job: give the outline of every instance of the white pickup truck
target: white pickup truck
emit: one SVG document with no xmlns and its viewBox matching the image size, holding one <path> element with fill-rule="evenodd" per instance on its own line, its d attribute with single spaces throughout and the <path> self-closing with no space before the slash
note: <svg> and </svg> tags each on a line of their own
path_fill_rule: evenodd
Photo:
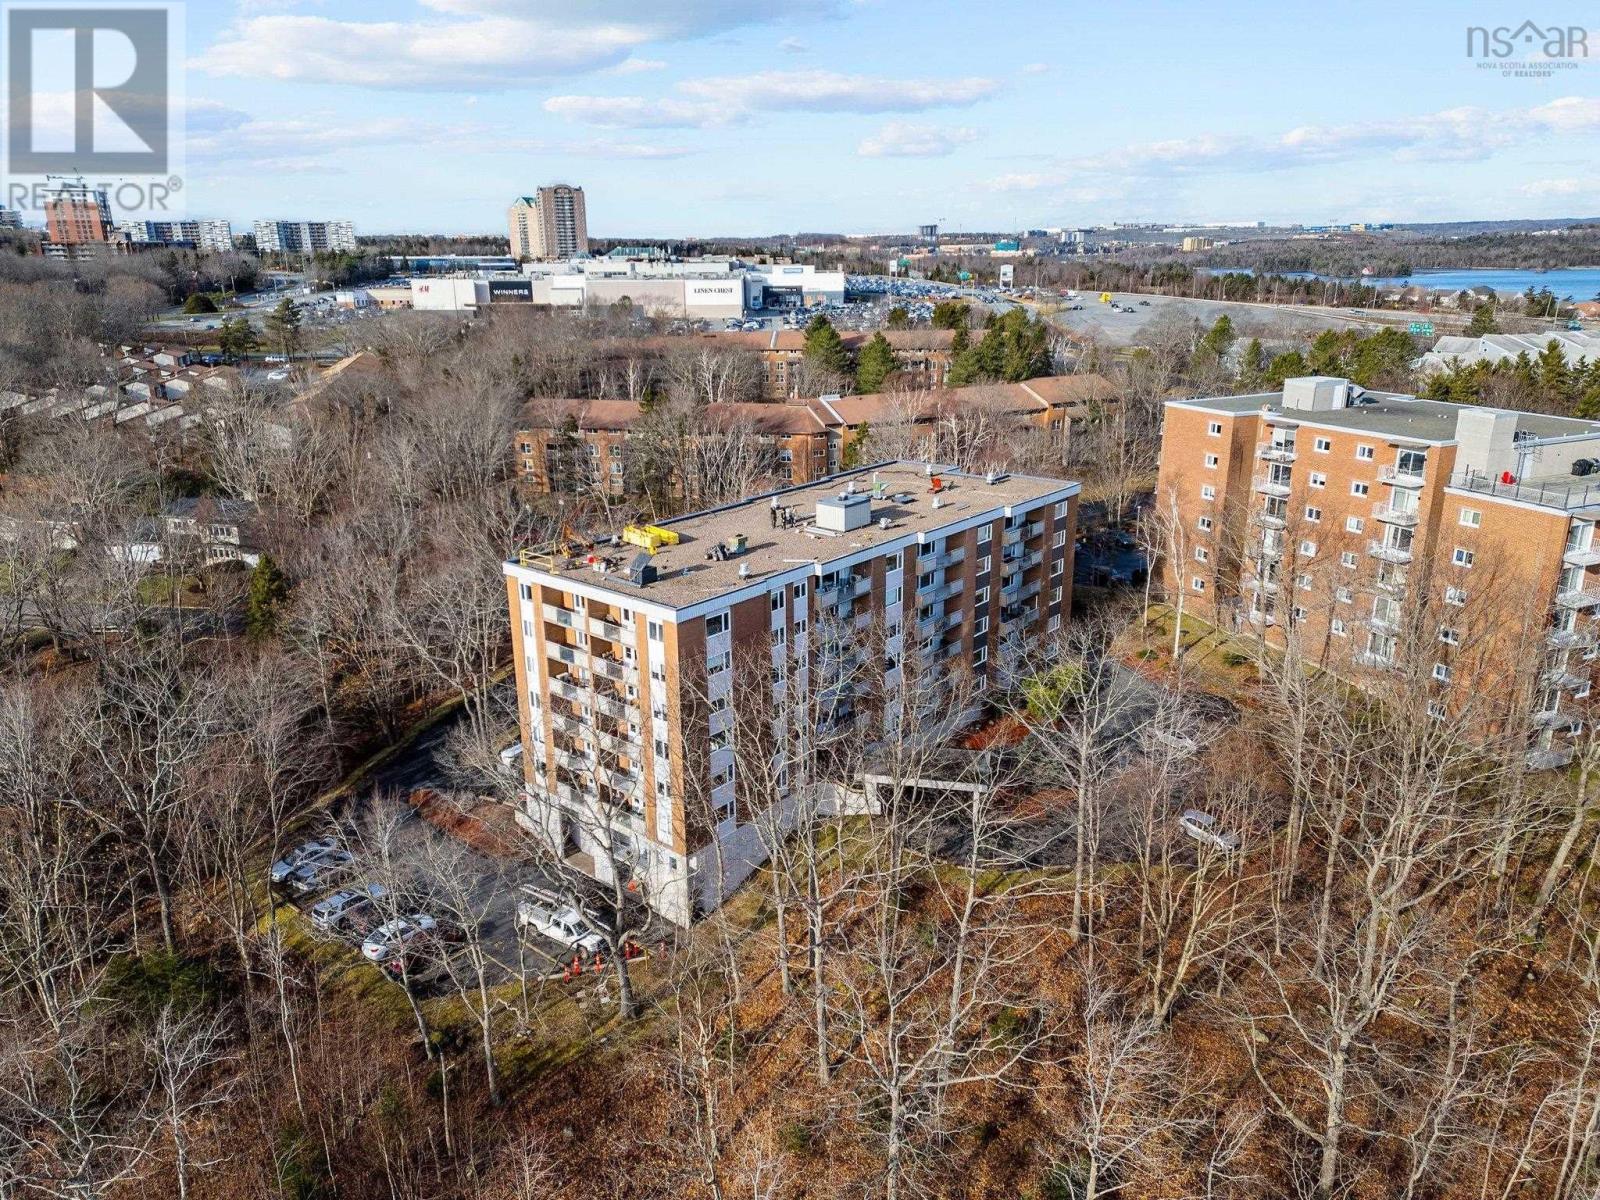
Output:
<svg viewBox="0 0 1600 1200">
<path fill-rule="evenodd" d="M 604 949 L 604 939 L 595 932 L 578 909 L 539 889 L 523 888 L 524 894 L 517 904 L 517 922 L 520 927 L 531 927 L 538 933 L 566 948 L 577 949 L 588 955 Z"/>
</svg>

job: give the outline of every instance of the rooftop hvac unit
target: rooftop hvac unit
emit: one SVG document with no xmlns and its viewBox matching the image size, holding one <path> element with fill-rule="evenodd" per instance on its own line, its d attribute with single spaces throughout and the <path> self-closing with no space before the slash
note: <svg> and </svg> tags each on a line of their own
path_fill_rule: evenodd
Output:
<svg viewBox="0 0 1600 1200">
<path fill-rule="evenodd" d="M 828 532 L 845 533 L 860 529 L 869 524 L 871 519 L 871 501 L 867 495 L 858 494 L 821 499 L 816 503 L 815 523 L 818 528 Z"/>
<path fill-rule="evenodd" d="M 639 586 L 645 586 L 656 581 L 657 577 L 657 569 L 652 560 L 652 554 L 648 551 L 642 551 L 632 559 L 627 568 L 626 573 L 630 582 Z"/>
</svg>

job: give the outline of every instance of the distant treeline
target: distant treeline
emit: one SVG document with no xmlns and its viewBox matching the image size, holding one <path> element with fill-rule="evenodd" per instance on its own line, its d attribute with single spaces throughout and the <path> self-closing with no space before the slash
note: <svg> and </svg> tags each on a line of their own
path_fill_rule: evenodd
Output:
<svg viewBox="0 0 1600 1200">
<path fill-rule="evenodd" d="M 1502 233 L 1453 238 L 1403 238 L 1355 234 L 1328 241 L 1277 239 L 1240 242 L 1205 253 L 1198 261 L 1208 267 L 1250 268 L 1263 272 L 1303 272 L 1350 277 L 1368 267 L 1378 276 L 1406 276 L 1423 269 L 1476 268 L 1544 269 L 1600 265 L 1600 225 L 1581 225 L 1553 234 Z"/>
</svg>

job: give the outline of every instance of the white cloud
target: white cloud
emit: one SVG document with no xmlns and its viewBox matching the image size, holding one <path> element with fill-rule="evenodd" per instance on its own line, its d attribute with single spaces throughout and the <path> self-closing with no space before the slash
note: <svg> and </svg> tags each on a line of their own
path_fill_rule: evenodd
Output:
<svg viewBox="0 0 1600 1200">
<path fill-rule="evenodd" d="M 1048 73 L 1051 69 L 1049 63 L 1039 62 L 1025 64 L 1021 69 L 1023 73 L 1031 75 L 1039 75 Z"/>
<path fill-rule="evenodd" d="M 668 65 L 665 61 L 645 58 L 631 57 L 618 64 L 612 70 L 617 74 L 631 74 L 649 72 L 665 69 Z"/>
<path fill-rule="evenodd" d="M 1594 190 L 1596 186 L 1571 178 L 1554 178 L 1530 181 L 1519 186 L 1518 190 L 1520 194 L 1530 197 L 1567 197 L 1581 194 Z"/>
<path fill-rule="evenodd" d="M 780 14 L 760 0 L 661 0 L 646 7 L 628 0 L 567 0 L 559 5 L 542 0 L 420 0 L 425 13 L 409 19 L 348 20 L 291 12 L 245 12 L 192 66 L 212 74 L 345 84 L 384 89 L 479 89 L 524 86 L 533 80 L 619 67 L 644 45 L 701 37 L 783 16 L 828 16 L 839 11 L 839 0 L 798 0 Z"/>
<path fill-rule="evenodd" d="M 952 153 L 958 146 L 969 144 L 978 138 L 977 130 L 965 127 L 947 127 L 898 121 L 891 121 L 859 144 L 857 154 L 864 157 L 941 157 Z"/>
<path fill-rule="evenodd" d="M 1509 147 L 1552 136 L 1571 137 L 1600 132 L 1600 99 L 1565 97 L 1535 107 L 1501 110 L 1461 107 L 1424 114 L 1337 125 L 1306 125 L 1268 136 L 1209 134 L 1128 145 L 1099 154 L 1059 160 L 1053 169 L 1004 175 L 986 182 L 989 189 L 1006 191 L 1051 189 L 1083 175 L 1144 178 L 1282 170 L 1383 158 L 1402 163 L 1434 163 L 1484 160 Z"/>
<path fill-rule="evenodd" d="M 810 48 L 808 43 L 797 37 L 787 37 L 779 42 L 778 47 L 782 52 L 793 54 L 802 54 L 808 52 Z"/>
<path fill-rule="evenodd" d="M 671 99 L 652 100 L 641 97 L 612 97 L 564 95 L 546 98 L 542 106 L 545 111 L 599 127 L 640 129 L 663 128 L 708 128 L 731 123 L 741 116 L 731 106 Z"/>
<path fill-rule="evenodd" d="M 919 111 L 939 107 L 969 105 L 996 95 L 1000 87 L 996 81 L 981 77 L 900 79 L 839 73 L 821 70 L 759 72 L 748 76 L 706 78 L 681 82 L 678 88 L 687 95 L 722 101 L 735 96 L 746 107 L 765 111 L 792 110 L 870 113 Z"/>
<path fill-rule="evenodd" d="M 681 81 L 677 86 L 678 95 L 659 98 L 629 96 L 557 95 L 543 101 L 545 111 L 604 128 L 709 128 L 743 122 L 756 112 L 796 111 L 874 113 L 913 111 L 970 105 L 997 93 L 999 84 L 983 78 L 934 79 L 894 79 L 819 71 L 771 71 L 745 77 L 714 77 Z"/>
</svg>

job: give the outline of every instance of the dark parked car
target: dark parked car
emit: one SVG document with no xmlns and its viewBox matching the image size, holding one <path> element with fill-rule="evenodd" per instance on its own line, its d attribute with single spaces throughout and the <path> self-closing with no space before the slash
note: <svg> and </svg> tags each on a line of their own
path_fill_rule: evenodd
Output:
<svg viewBox="0 0 1600 1200">
<path fill-rule="evenodd" d="M 370 912 L 375 913 L 378 907 L 376 902 L 385 898 L 387 891 L 381 884 L 369 883 L 357 887 L 342 889 L 324 898 L 310 910 L 309 917 L 313 926 L 323 932 L 331 932 L 349 928 L 357 922 L 358 918 Z"/>
<path fill-rule="evenodd" d="M 270 882 L 274 885 L 285 885 L 291 874 L 304 865 L 339 848 L 336 842 L 328 839 L 315 839 L 306 842 L 287 853 L 280 859 L 272 864 L 269 874 Z"/>
</svg>

